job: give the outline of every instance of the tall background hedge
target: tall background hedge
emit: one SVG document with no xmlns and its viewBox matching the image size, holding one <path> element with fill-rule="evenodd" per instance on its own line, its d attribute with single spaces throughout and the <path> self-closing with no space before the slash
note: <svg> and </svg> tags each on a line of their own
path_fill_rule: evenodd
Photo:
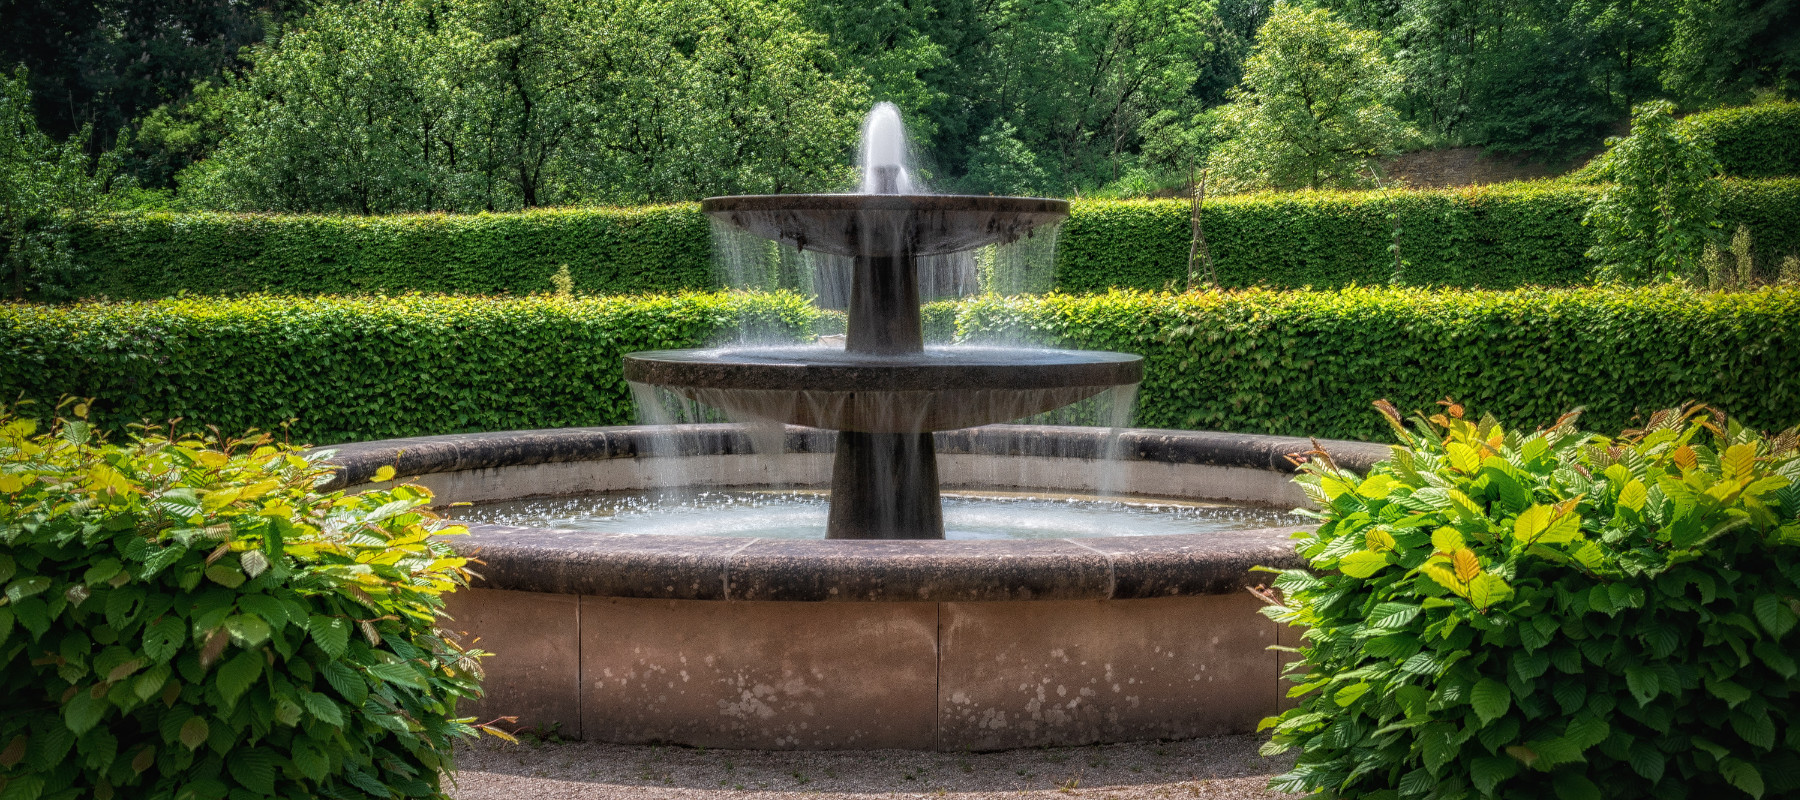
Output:
<svg viewBox="0 0 1800 800">
<path fill-rule="evenodd" d="M 1621 429 L 1638 413 L 1696 399 L 1715 404 L 1764 429 L 1800 423 L 1800 289 L 1780 288 L 1737 294 L 1699 294 L 1679 289 L 1613 290 L 1432 291 L 1383 287 L 1321 292 L 1115 293 L 981 299 L 946 308 L 964 339 L 1024 341 L 1141 353 L 1147 360 L 1137 425 L 1370 439 L 1386 436 L 1368 403 L 1384 397 L 1408 409 L 1428 408 L 1447 395 L 1493 413 L 1512 426 L 1545 424 L 1571 407 L 1586 406 L 1594 429 Z M 95 418 L 107 426 L 177 417 L 233 433 L 295 419 L 294 438 L 319 443 L 439 433 L 629 423 L 634 413 L 620 370 L 620 356 L 635 350 L 695 345 L 737 335 L 741 325 L 780 339 L 808 336 L 819 313 L 795 296 L 723 293 L 604 299 L 410 297 L 371 299 L 255 297 L 224 302 L 191 299 L 66 306 L 0 306 L 1 396 L 34 398 L 42 407 L 65 395 L 95 396 Z"/>
<path fill-rule="evenodd" d="M 1723 109 L 1693 114 L 1683 119 L 1682 124 L 1704 134 L 1710 142 L 1725 174 L 1733 177 L 1762 178 L 1800 175 L 1800 103 L 1783 102 Z"/>
<path fill-rule="evenodd" d="M 602 295 L 716 288 L 709 222 L 691 205 L 540 211 L 512 214 L 347 217 L 151 213 L 100 220 L 80 230 L 75 247 L 85 268 L 77 295 L 148 300 L 177 294 L 430 292 L 527 294 L 551 290 L 551 277 L 565 264 L 577 291 Z M 1568 286 L 1586 282 L 1591 263 L 1584 255 L 1592 236 L 1580 221 L 1599 191 L 1595 187 L 1542 182 L 1442 191 L 1301 193 L 1225 198 L 1208 202 L 1201 219 L 1221 284 L 1229 287 L 1322 288 L 1391 283 L 1503 289 L 1531 285 Z M 1071 292 L 1178 287 L 1186 283 L 1190 209 L 1184 201 L 1077 201 L 1063 227 L 1057 250 L 1056 287 Z M 1727 236 L 1740 222 L 1750 227 L 1760 262 L 1773 270 L 1783 256 L 1800 252 L 1800 179 L 1727 181 L 1723 217 Z M 1402 264 L 1396 274 L 1392 245 L 1397 243 Z"/>
<path fill-rule="evenodd" d="M 580 208 L 477 215 L 425 214 L 366 216 L 142 213 L 99 220 L 77 232 L 75 248 L 83 268 L 77 296 L 151 300 L 183 292 L 209 295 L 260 292 L 305 294 L 403 292 L 527 294 L 552 290 L 551 277 L 565 264 L 576 287 L 595 292 L 626 294 L 714 288 L 710 224 L 692 204 L 625 208 Z"/>
</svg>

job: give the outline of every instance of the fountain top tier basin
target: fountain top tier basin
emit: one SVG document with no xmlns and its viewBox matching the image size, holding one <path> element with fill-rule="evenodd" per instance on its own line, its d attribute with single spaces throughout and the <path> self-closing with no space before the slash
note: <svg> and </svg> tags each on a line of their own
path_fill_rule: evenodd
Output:
<svg viewBox="0 0 1800 800">
<path fill-rule="evenodd" d="M 703 200 L 702 210 L 715 220 L 800 249 L 844 256 L 942 255 L 977 249 L 986 245 L 1009 243 L 1030 235 L 1033 229 L 1060 221 L 1068 215 L 1069 202 L 1050 198 L 903 194 L 803 194 L 716 197 Z"/>
<path fill-rule="evenodd" d="M 1019 419 L 1068 405 L 1115 386 L 1139 383 L 1142 376 L 1142 358 L 1134 354 L 1030 348 L 980 347 L 931 347 L 917 353 L 872 355 L 823 346 L 773 346 L 639 352 L 624 357 L 624 374 L 629 381 L 660 386 L 742 418 L 868 433 L 913 433 L 969 427 Z"/>
</svg>

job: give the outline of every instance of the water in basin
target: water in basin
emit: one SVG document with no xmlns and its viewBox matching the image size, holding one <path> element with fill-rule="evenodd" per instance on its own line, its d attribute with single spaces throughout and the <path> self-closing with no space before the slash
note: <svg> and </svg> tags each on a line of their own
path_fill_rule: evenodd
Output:
<svg viewBox="0 0 1800 800">
<path fill-rule="evenodd" d="M 617 492 L 509 501 L 445 508 L 445 516 L 466 521 L 599 532 L 704 536 L 822 539 L 826 529 L 829 492 L 809 490 L 712 490 L 695 493 L 690 491 Z M 1261 507 L 1150 498 L 1079 496 L 987 491 L 943 491 L 942 500 L 946 539 L 1038 539 L 1202 533 L 1307 524 L 1307 518 Z"/>
</svg>

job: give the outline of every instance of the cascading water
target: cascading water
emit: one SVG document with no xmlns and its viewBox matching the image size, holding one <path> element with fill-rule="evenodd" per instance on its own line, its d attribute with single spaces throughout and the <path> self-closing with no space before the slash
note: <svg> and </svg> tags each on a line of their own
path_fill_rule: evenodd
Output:
<svg viewBox="0 0 1800 800">
<path fill-rule="evenodd" d="M 735 285 L 751 288 L 786 288 L 819 296 L 847 313 L 843 348 L 740 344 L 716 349 L 638 353 L 626 356 L 625 376 L 638 387 L 659 387 L 693 405 L 686 410 L 760 423 L 769 446 L 779 448 L 781 423 L 837 430 L 827 531 L 828 538 L 941 538 L 944 533 L 932 432 L 1019 419 L 1082 403 L 1082 415 L 1107 416 L 1092 397 L 1128 398 L 1143 372 L 1141 358 L 1127 354 L 1014 347 L 925 347 L 920 306 L 925 299 L 964 294 L 985 277 L 991 286 L 1015 291 L 1042 288 L 1014 280 L 1016 263 L 1053 252 L 1054 228 L 1067 214 L 1067 202 L 1053 199 L 924 194 L 907 158 L 907 139 L 897 108 L 883 102 L 866 119 L 860 153 L 861 191 L 849 194 L 718 197 L 702 203 L 720 235 L 720 264 Z M 683 405 L 639 388 L 639 402 L 656 413 Z M 1123 418 L 1095 420 L 1122 426 Z"/>
</svg>

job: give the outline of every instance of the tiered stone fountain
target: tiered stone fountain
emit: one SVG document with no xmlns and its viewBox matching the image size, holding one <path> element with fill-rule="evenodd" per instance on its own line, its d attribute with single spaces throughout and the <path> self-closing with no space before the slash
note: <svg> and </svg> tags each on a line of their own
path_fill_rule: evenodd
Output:
<svg viewBox="0 0 1800 800">
<path fill-rule="evenodd" d="M 717 221 L 795 247 L 854 259 L 845 345 L 841 353 L 822 348 L 746 348 L 644 352 L 626 356 L 625 376 L 630 381 L 664 387 L 739 418 L 837 430 L 827 539 L 928 539 L 944 537 L 932 432 L 1008 421 L 1063 407 L 1115 386 L 1139 383 L 1143 359 L 1131 354 L 1027 348 L 925 348 L 921 327 L 918 260 L 1012 242 L 1068 215 L 1068 202 L 1045 198 L 902 194 L 909 185 L 901 147 L 865 146 L 867 174 L 862 193 L 718 197 L 705 200 L 701 209 Z M 898 116 L 876 111 L 864 136 L 871 143 L 903 142 Z"/>
<path fill-rule="evenodd" d="M 588 528 L 557 516 L 519 525 L 473 521 L 453 545 L 480 560 L 476 585 L 450 596 L 451 626 L 488 651 L 486 697 L 467 712 L 588 740 L 720 747 L 988 749 L 1244 733 L 1284 703 L 1277 644 L 1295 644 L 1293 633 L 1263 618 L 1246 587 L 1262 581 L 1252 566 L 1297 566 L 1287 527 L 1182 527 L 1183 533 L 1135 535 L 1130 508 L 1099 507 L 1105 535 L 1086 538 L 1043 515 L 1027 538 L 946 541 L 938 486 L 1029 495 L 1060 510 L 1107 489 L 1104 473 L 1124 492 L 1198 509 L 1215 500 L 1282 509 L 1304 504 L 1286 455 L 1321 445 L 1309 439 L 1182 431 L 1000 425 L 1139 380 L 1143 366 L 1137 355 L 1036 349 L 924 347 L 921 334 L 916 260 L 1025 237 L 1067 214 L 1067 203 L 1051 199 L 919 195 L 906 172 L 898 126 L 869 125 L 862 194 L 711 198 L 703 208 L 716 219 L 766 238 L 855 260 L 845 346 L 735 347 L 631 354 L 625 374 L 756 423 L 510 431 L 360 443 L 337 448 L 338 487 L 359 487 L 388 465 L 448 503 L 501 506 L 603 492 L 657 492 L 677 474 L 684 487 L 703 492 L 831 487 L 826 538 L 778 538 L 760 527 L 733 536 L 696 534 L 679 514 Z M 1322 442 L 1339 464 L 1362 470 L 1387 452 L 1371 444 Z M 790 423 L 769 453 L 769 423 Z M 657 447 L 677 433 L 681 447 Z"/>
</svg>

